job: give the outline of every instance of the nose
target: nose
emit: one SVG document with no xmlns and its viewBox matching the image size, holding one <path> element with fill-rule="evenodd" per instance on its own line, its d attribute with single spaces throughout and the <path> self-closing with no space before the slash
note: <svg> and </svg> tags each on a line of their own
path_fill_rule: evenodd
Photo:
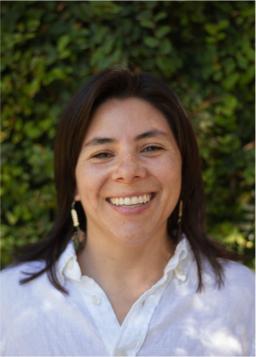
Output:
<svg viewBox="0 0 256 357">
<path fill-rule="evenodd" d="M 146 177 L 147 171 L 146 169 L 138 159 L 131 155 L 127 155 L 127 156 L 120 158 L 113 172 L 112 176 L 113 180 L 114 180 L 125 183 L 129 183 L 135 180 Z"/>
</svg>

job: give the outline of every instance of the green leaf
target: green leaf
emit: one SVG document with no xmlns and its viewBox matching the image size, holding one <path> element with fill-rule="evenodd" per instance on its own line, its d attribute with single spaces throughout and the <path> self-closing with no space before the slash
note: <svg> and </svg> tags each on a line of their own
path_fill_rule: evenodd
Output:
<svg viewBox="0 0 256 357">
<path fill-rule="evenodd" d="M 155 34 L 158 39 L 159 37 L 159 39 L 163 37 L 167 34 L 170 33 L 171 30 L 169 26 L 161 26 L 163 27 L 158 28 Z"/>
<path fill-rule="evenodd" d="M 153 48 L 158 47 L 159 43 L 159 41 L 153 37 L 148 37 L 144 38 L 144 41 L 145 45 L 151 48 Z"/>
</svg>

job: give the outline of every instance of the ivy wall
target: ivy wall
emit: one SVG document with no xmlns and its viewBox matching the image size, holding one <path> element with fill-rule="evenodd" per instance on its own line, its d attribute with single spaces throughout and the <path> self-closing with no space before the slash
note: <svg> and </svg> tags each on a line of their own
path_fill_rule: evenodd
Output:
<svg viewBox="0 0 256 357">
<path fill-rule="evenodd" d="M 49 231 L 54 217 L 55 195 L 53 181 L 53 161 L 52 152 L 56 123 L 60 113 L 75 90 L 91 75 L 102 69 L 118 64 L 129 68 L 151 72 L 164 78 L 177 92 L 191 116 L 198 138 L 203 163 L 205 188 L 208 205 L 208 233 L 234 250 L 245 254 L 245 263 L 252 267 L 254 230 L 253 192 L 254 182 L 254 150 L 253 146 L 254 118 L 254 1 L 98 1 L 4 1 L 1 6 L 2 28 L 2 59 L 1 63 L 2 123 L 1 131 L 2 153 L 2 184 L 1 188 L 2 204 L 1 235 L 2 265 L 9 264 L 14 247 L 41 239 Z"/>
</svg>

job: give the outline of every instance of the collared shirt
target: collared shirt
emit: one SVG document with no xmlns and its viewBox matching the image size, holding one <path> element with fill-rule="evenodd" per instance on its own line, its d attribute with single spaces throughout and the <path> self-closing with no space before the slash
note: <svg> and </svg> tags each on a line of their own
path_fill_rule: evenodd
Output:
<svg viewBox="0 0 256 357">
<path fill-rule="evenodd" d="M 107 296 L 97 282 L 87 276 L 82 275 L 72 243 L 69 243 L 56 265 L 57 276 L 70 294 L 65 296 L 51 285 L 46 274 L 24 285 L 19 285 L 18 281 L 22 276 L 21 271 L 34 271 L 42 266 L 40 262 L 22 264 L 16 267 L 7 269 L 1 273 L 1 355 L 6 356 L 128 356 L 254 356 L 254 329 L 254 274 L 247 268 L 240 264 L 229 261 L 222 261 L 225 274 L 225 286 L 219 289 L 216 285 L 212 270 L 206 261 L 203 267 L 203 276 L 205 287 L 202 292 L 197 292 L 198 281 L 196 263 L 188 241 L 184 236 L 177 246 L 174 254 L 165 267 L 162 278 L 141 295 L 131 308 L 120 326 Z"/>
</svg>

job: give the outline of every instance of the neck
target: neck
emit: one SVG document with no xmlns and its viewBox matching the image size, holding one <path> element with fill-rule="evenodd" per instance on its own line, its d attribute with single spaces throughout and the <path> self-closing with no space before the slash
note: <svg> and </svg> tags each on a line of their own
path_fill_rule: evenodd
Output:
<svg viewBox="0 0 256 357">
<path fill-rule="evenodd" d="M 149 240 L 145 239 L 143 244 L 130 246 L 119 240 L 114 239 L 105 235 L 98 234 L 87 231 L 86 245 L 84 249 L 77 258 L 81 268 L 82 273 L 92 278 L 99 284 L 106 294 L 110 301 L 119 323 L 122 323 L 129 310 L 134 303 L 142 294 L 156 283 L 162 276 L 165 265 L 172 255 L 174 251 L 174 247 L 165 234 L 152 235 Z"/>
<path fill-rule="evenodd" d="M 130 246 L 114 239 L 106 239 L 106 236 L 99 235 L 94 236 L 88 232 L 85 248 L 78 257 L 78 261 L 81 267 L 82 273 L 92 278 L 100 284 L 105 289 L 110 286 L 114 287 L 117 286 L 127 287 L 130 291 L 138 287 L 147 288 L 151 286 L 162 276 L 165 265 L 173 254 L 174 248 L 170 240 L 165 234 L 159 235 L 148 240 L 140 245 Z"/>
</svg>

